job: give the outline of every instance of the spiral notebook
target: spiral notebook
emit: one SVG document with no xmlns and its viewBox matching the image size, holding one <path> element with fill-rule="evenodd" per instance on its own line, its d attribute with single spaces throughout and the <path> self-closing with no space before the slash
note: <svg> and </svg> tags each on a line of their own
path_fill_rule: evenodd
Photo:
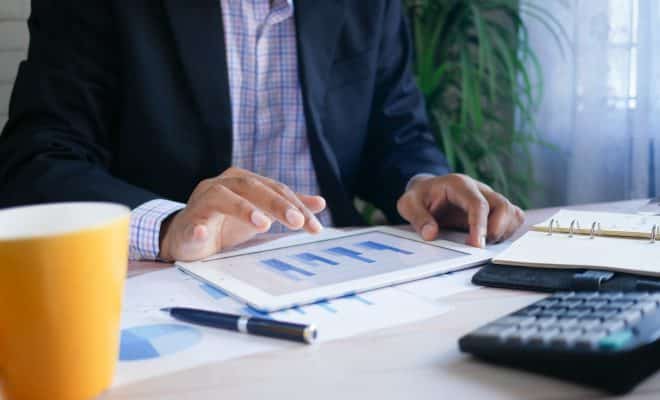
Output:
<svg viewBox="0 0 660 400">
<path fill-rule="evenodd" d="M 533 226 L 531 230 L 515 242 L 506 250 L 492 260 L 494 264 L 529 267 L 571 269 L 592 269 L 660 277 L 660 216 L 654 216 L 565 210 L 561 210 L 548 220 Z"/>
</svg>

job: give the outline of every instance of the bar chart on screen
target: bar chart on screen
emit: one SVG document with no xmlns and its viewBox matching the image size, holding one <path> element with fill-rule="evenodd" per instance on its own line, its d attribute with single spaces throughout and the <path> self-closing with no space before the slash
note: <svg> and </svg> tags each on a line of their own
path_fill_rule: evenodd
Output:
<svg viewBox="0 0 660 400">
<path fill-rule="evenodd" d="M 237 279 L 259 288 L 272 295 L 282 295 L 323 286 L 419 266 L 428 263 L 465 256 L 464 253 L 440 246 L 434 246 L 383 232 L 370 232 L 335 239 L 285 247 L 263 252 L 258 252 L 225 258 L 213 268 L 228 274 Z"/>
<path fill-rule="evenodd" d="M 260 261 L 261 264 L 275 271 L 292 280 L 297 281 L 314 276 L 319 272 L 313 269 L 321 266 L 340 267 L 346 264 L 344 261 L 348 260 L 368 264 L 376 263 L 375 259 L 365 256 L 364 252 L 374 251 L 378 252 L 383 251 L 390 251 L 397 254 L 404 255 L 413 255 L 414 252 L 406 250 L 396 247 L 373 241 L 361 241 L 353 244 L 352 248 L 342 246 L 330 247 L 319 251 L 330 255 L 323 255 L 310 252 L 304 252 L 297 254 L 293 254 L 288 257 L 303 264 L 305 267 L 312 267 L 311 270 L 297 266 L 291 261 L 275 258 L 270 258 Z M 354 248 L 363 248 L 362 253 Z"/>
</svg>

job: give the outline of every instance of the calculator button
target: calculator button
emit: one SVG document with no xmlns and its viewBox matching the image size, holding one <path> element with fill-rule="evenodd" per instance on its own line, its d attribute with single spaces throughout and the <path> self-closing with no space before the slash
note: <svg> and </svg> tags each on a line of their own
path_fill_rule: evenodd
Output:
<svg viewBox="0 0 660 400">
<path fill-rule="evenodd" d="M 555 323 L 555 327 L 556 326 L 563 330 L 569 328 L 569 327 L 577 325 L 579 322 L 577 318 L 561 318 Z"/>
<path fill-rule="evenodd" d="M 629 309 L 629 310 L 623 312 L 618 315 L 617 315 L 615 319 L 624 321 L 627 325 L 631 325 L 634 324 L 640 320 L 642 315 L 641 311 Z"/>
<path fill-rule="evenodd" d="M 588 310 L 578 310 L 572 309 L 562 314 L 562 317 L 569 318 L 578 318 L 583 317 L 587 315 L 592 311 Z"/>
<path fill-rule="evenodd" d="M 651 293 L 647 299 L 647 300 L 651 300 L 657 302 L 655 303 L 660 303 L 660 293 Z"/>
<path fill-rule="evenodd" d="M 607 301 L 594 299 L 596 300 L 590 300 L 585 302 L 584 305 L 585 307 L 589 307 L 593 309 L 597 309 L 608 304 Z"/>
<path fill-rule="evenodd" d="M 575 338 L 575 346 L 577 347 L 590 349 L 595 347 L 602 338 L 606 336 L 606 333 L 600 332 L 587 332 Z"/>
<path fill-rule="evenodd" d="M 578 299 L 572 300 L 574 299 L 567 299 L 569 300 L 564 300 L 561 304 L 561 305 L 570 309 L 574 308 L 575 307 L 580 306 L 584 304 L 583 300 Z"/>
<path fill-rule="evenodd" d="M 557 292 L 553 294 L 550 298 L 552 298 L 565 299 L 574 297 L 575 293 L 576 292 L 569 291 L 571 292 L 563 291 L 561 292 Z"/>
<path fill-rule="evenodd" d="M 560 316 L 563 316 L 563 313 L 558 311 L 550 311 L 546 310 L 542 312 L 541 312 L 538 314 L 537 315 L 538 318 L 556 318 Z"/>
<path fill-rule="evenodd" d="M 562 332 L 558 335 L 551 339 L 550 344 L 553 347 L 565 347 L 573 345 L 576 339 L 581 336 L 581 331 L 568 331 L 566 332 Z"/>
<path fill-rule="evenodd" d="M 588 329 L 585 329 L 584 332 L 588 334 L 599 334 L 604 336 L 608 334 L 608 331 L 601 326 L 603 325 L 598 325 L 600 326 L 595 326 Z"/>
<path fill-rule="evenodd" d="M 623 293 L 619 292 L 602 292 L 598 298 L 598 299 L 603 300 L 617 300 L 623 297 Z"/>
<path fill-rule="evenodd" d="M 534 306 L 541 307 L 550 307 L 559 304 L 559 300 L 545 299 L 534 304 Z"/>
<path fill-rule="evenodd" d="M 548 343 L 560 334 L 559 329 L 550 329 L 538 331 L 529 337 L 529 342 L 535 344 L 546 344 Z"/>
<path fill-rule="evenodd" d="M 623 293 L 619 292 L 605 292 L 600 294 L 599 299 L 606 300 L 613 300 L 620 299 L 622 296 L 623 298 Z"/>
<path fill-rule="evenodd" d="M 606 350 L 618 350 L 622 348 L 633 339 L 633 332 L 629 329 L 613 333 L 599 340 L 598 345 L 601 349 Z"/>
<path fill-rule="evenodd" d="M 506 340 L 509 342 L 518 343 L 526 343 L 529 339 L 529 338 L 538 333 L 538 330 L 533 328 L 525 328 L 514 332 L 507 336 Z"/>
<path fill-rule="evenodd" d="M 584 305 L 577 306 L 572 308 L 571 311 L 583 312 L 588 313 L 586 312 L 590 312 L 594 309 L 593 308 L 588 306 L 586 304 Z"/>
<path fill-rule="evenodd" d="M 621 310 L 617 307 L 613 307 L 610 303 L 610 305 L 597 309 L 594 313 L 600 313 L 604 314 L 609 313 L 613 313 L 614 315 L 618 314 Z"/>
<path fill-rule="evenodd" d="M 647 314 L 650 313 L 655 310 L 657 306 L 655 302 L 649 301 L 642 301 L 631 307 L 631 310 L 638 310 L 642 312 L 643 314 Z"/>
<path fill-rule="evenodd" d="M 487 326 L 480 328 L 472 333 L 471 335 L 476 338 L 483 339 L 492 340 L 503 339 L 508 334 L 512 333 L 515 329 L 510 328 L 496 325 L 487 325 Z"/>
<path fill-rule="evenodd" d="M 579 299 L 588 300 L 599 296 L 600 295 L 596 292 L 578 292 L 572 297 L 575 299 Z"/>
<path fill-rule="evenodd" d="M 507 316 L 496 321 L 492 324 L 508 326 L 527 326 L 534 323 L 537 319 L 533 317 L 519 316 Z"/>
<path fill-rule="evenodd" d="M 634 305 L 635 303 L 631 301 L 627 300 L 623 300 L 619 299 L 620 300 L 615 300 L 609 303 L 608 307 L 618 308 L 616 309 L 622 310 L 626 309 Z"/>
<path fill-rule="evenodd" d="M 586 330 L 591 329 L 595 327 L 599 327 L 601 324 L 601 322 L 599 318 L 588 317 L 590 318 L 582 318 L 580 321 L 580 327 Z"/>
<path fill-rule="evenodd" d="M 597 310 L 590 314 L 591 317 L 604 319 L 608 319 L 618 314 L 618 310 L 616 309 L 610 309 L 602 308 Z"/>
<path fill-rule="evenodd" d="M 542 317 L 537 319 L 534 325 L 536 327 L 541 328 L 545 328 L 555 324 L 557 320 L 557 318 L 553 317 Z"/>
<path fill-rule="evenodd" d="M 627 293 L 622 296 L 623 299 L 628 300 L 635 301 L 639 301 L 643 300 L 648 297 L 649 297 L 649 294 L 645 292 L 630 292 L 632 293 Z"/>
<path fill-rule="evenodd" d="M 625 326 L 625 322 L 621 320 L 608 320 L 610 321 L 606 321 L 600 326 L 604 329 L 610 333 L 618 331 L 624 328 Z"/>
<path fill-rule="evenodd" d="M 513 315 L 520 316 L 535 316 L 544 311 L 543 310 L 543 309 L 539 307 L 530 306 L 520 310 L 514 313 Z"/>
</svg>

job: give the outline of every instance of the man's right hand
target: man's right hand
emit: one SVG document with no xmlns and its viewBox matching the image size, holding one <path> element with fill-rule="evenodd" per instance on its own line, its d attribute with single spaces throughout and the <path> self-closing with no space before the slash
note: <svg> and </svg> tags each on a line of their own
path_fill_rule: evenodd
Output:
<svg viewBox="0 0 660 400">
<path fill-rule="evenodd" d="M 268 231 L 273 221 L 278 221 L 291 230 L 305 229 L 309 233 L 318 233 L 323 228 L 315 215 L 325 208 L 325 200 L 319 196 L 312 196 L 295 193 L 285 185 L 268 178 L 237 168 L 230 168 L 218 176 L 200 182 L 191 195 L 185 208 L 162 224 L 160 238 L 160 259 L 190 261 L 201 259 L 246 241 L 259 233 Z"/>
</svg>

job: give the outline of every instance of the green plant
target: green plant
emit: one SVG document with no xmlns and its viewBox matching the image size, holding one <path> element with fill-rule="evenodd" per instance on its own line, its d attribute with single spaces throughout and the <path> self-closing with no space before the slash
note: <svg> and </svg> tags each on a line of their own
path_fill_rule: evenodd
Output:
<svg viewBox="0 0 660 400">
<path fill-rule="evenodd" d="M 488 184 L 523 207 L 529 207 L 529 192 L 534 186 L 530 148 L 541 142 L 535 133 L 534 114 L 542 92 L 541 66 L 528 41 L 527 29 L 521 15 L 539 20 L 553 36 L 561 50 L 563 28 L 555 18 L 540 6 L 527 1 L 509 0 L 405 0 L 414 38 L 415 54 L 415 72 L 419 86 L 425 97 L 429 116 L 439 143 L 453 171 L 465 173 Z"/>
</svg>

